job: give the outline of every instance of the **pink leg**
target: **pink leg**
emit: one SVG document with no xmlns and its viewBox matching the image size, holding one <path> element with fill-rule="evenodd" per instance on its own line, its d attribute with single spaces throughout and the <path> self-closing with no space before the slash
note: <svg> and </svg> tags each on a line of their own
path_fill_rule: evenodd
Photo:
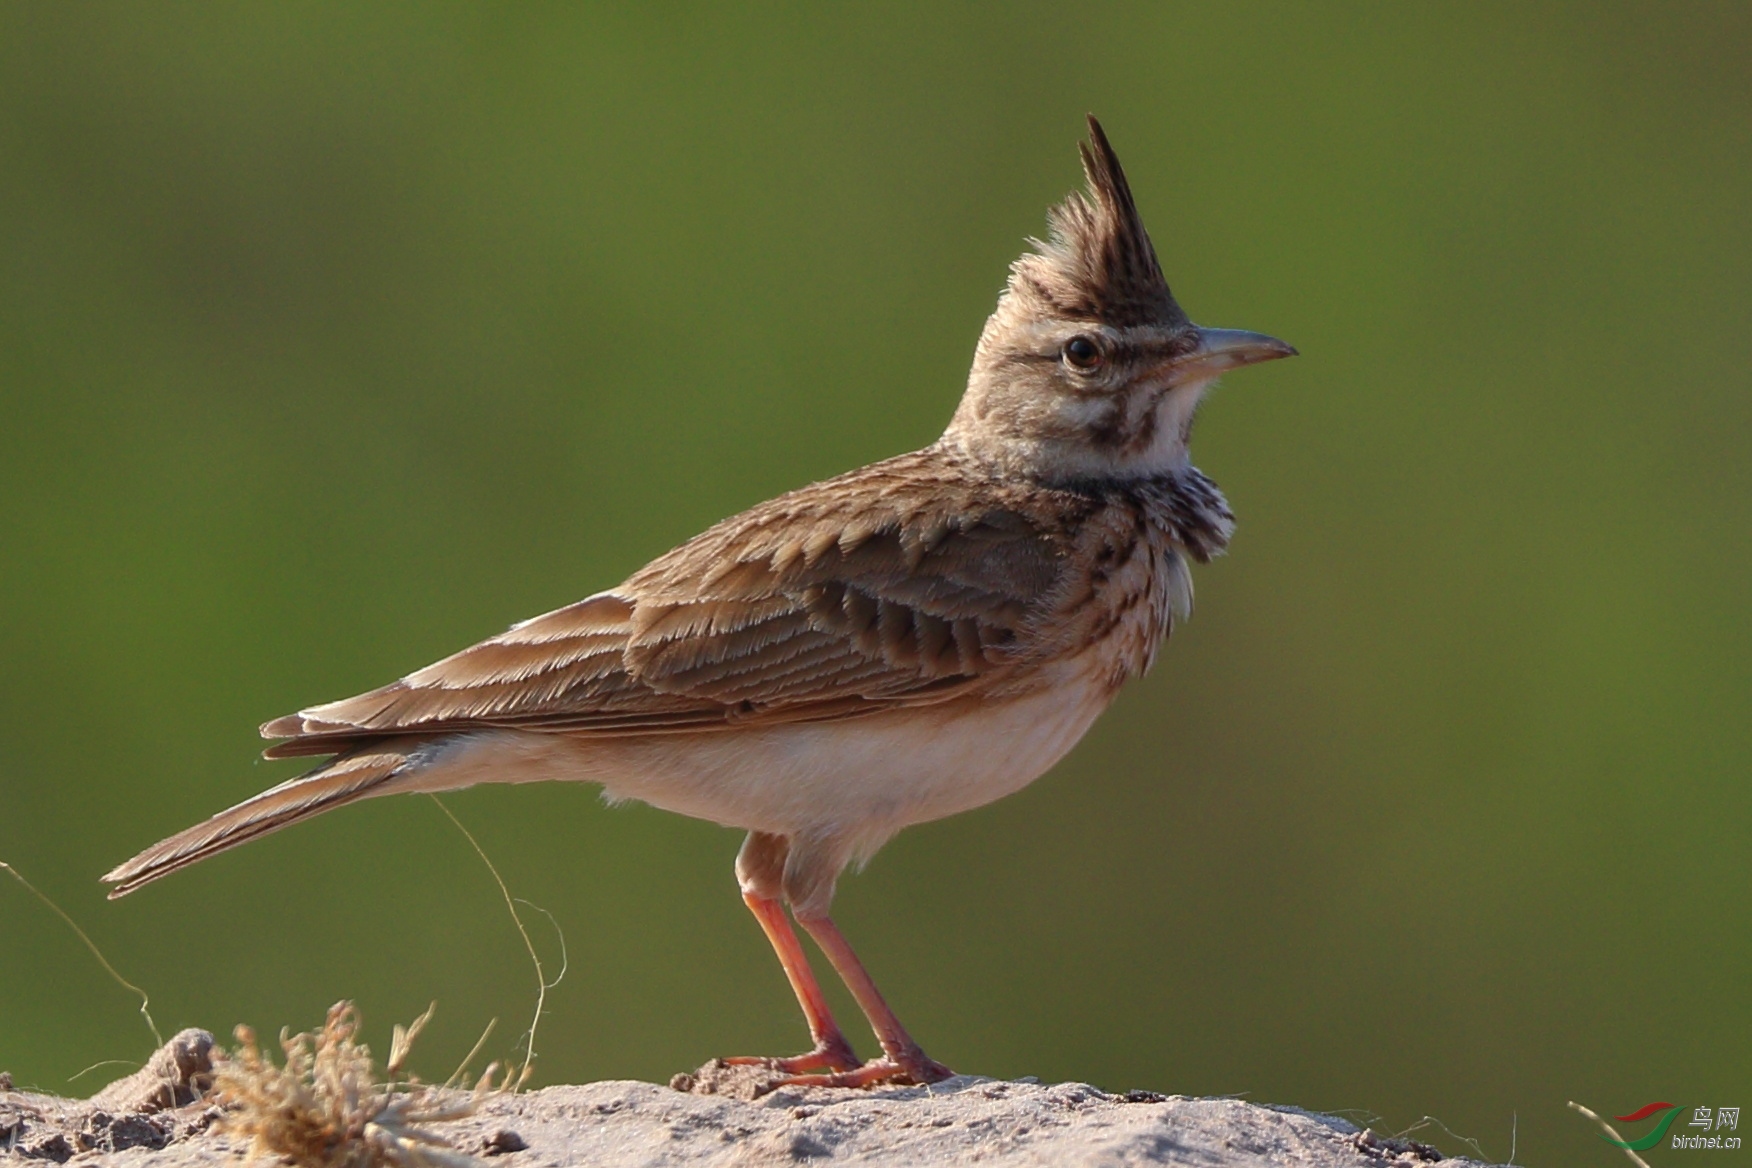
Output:
<svg viewBox="0 0 1752 1168">
<path fill-rule="evenodd" d="M 723 1060 L 731 1065 L 770 1065 L 789 1074 L 819 1070 L 857 1073 L 860 1061 L 834 1019 L 805 954 L 779 900 L 744 892 L 744 900 L 761 925 L 776 953 L 807 1020 L 815 1048 L 804 1055 L 785 1058 L 734 1057 Z"/>
<path fill-rule="evenodd" d="M 830 917 L 798 917 L 798 923 L 812 936 L 867 1016 L 883 1049 L 885 1057 L 841 1073 L 792 1076 L 785 1084 L 800 1085 L 860 1087 L 878 1082 L 901 1080 L 924 1085 L 952 1077 L 953 1071 L 929 1058 L 908 1034 L 878 990 L 863 965 Z"/>
</svg>

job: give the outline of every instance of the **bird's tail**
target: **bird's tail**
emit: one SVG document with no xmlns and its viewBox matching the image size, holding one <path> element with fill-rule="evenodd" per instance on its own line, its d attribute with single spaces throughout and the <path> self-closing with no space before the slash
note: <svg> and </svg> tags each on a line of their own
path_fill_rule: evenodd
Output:
<svg viewBox="0 0 1752 1168">
<path fill-rule="evenodd" d="M 403 738 L 366 743 L 336 757 L 313 770 L 247 800 L 203 822 L 159 842 L 106 874 L 102 880 L 113 885 L 108 898 L 116 899 L 177 870 L 308 817 L 367 796 L 386 793 L 385 786 L 413 763 L 418 740 Z"/>
</svg>

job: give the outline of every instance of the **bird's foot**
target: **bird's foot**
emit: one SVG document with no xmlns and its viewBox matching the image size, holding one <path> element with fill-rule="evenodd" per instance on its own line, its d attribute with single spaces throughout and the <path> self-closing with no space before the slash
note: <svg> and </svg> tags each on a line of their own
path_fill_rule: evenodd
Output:
<svg viewBox="0 0 1752 1168">
<path fill-rule="evenodd" d="M 821 1074 L 793 1074 L 774 1083 L 773 1087 L 835 1087 L 860 1088 L 883 1083 L 902 1085 L 927 1085 L 952 1077 L 954 1072 L 915 1049 L 898 1057 L 888 1056 L 872 1060 L 853 1069 Z"/>
<path fill-rule="evenodd" d="M 856 1073 L 861 1067 L 861 1061 L 844 1037 L 820 1041 L 814 1049 L 801 1055 L 776 1058 L 749 1056 L 728 1057 L 721 1060 L 724 1064 L 732 1066 L 762 1066 L 781 1072 L 788 1076 L 798 1076 L 808 1072 Z"/>
</svg>

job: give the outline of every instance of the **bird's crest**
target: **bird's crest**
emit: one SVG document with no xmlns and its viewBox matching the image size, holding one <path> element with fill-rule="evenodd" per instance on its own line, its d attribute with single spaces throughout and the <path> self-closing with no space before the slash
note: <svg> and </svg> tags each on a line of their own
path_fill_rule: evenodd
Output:
<svg viewBox="0 0 1752 1168">
<path fill-rule="evenodd" d="M 1049 239 L 1029 241 L 1037 250 L 1013 262 L 1007 293 L 1053 316 L 1088 319 L 1120 327 L 1148 323 L 1173 326 L 1185 323 L 1186 317 L 1171 294 L 1116 155 L 1097 119 L 1088 117 L 1090 140 L 1079 145 L 1089 191 L 1073 193 L 1049 212 Z"/>
</svg>

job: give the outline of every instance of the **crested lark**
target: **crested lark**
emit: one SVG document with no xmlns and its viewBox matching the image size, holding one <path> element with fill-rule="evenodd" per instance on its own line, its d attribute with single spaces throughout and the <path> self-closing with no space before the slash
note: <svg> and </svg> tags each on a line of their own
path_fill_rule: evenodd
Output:
<svg viewBox="0 0 1752 1168">
<path fill-rule="evenodd" d="M 770 1062 L 797 1082 L 852 1086 L 886 1080 L 935 1081 L 949 1074 L 908 1036 L 827 913 L 838 875 L 905 827 L 983 805 L 1034 781 L 1075 744 L 1125 681 L 1142 673 L 1193 596 L 1188 564 L 1222 552 L 1234 525 L 1222 493 L 1188 461 L 1188 434 L 1201 396 L 1224 370 L 1295 354 L 1288 344 L 1256 333 L 1195 327 L 1171 295 L 1113 149 L 1093 117 L 1081 156 L 1089 188 L 1050 212 L 1050 239 L 1019 259 L 978 343 L 966 392 L 945 433 L 935 444 L 792 492 L 728 519 L 644 567 L 619 586 L 523 623 L 377 690 L 277 719 L 262 726 L 270 757 L 333 756 L 319 766 L 148 849 L 107 874 L 114 898 L 206 857 L 344 803 L 380 795 L 543 780 L 595 781 L 607 794 L 749 830 L 735 865 L 744 898 L 774 946 L 816 1043 L 808 1054 Z M 832 1015 L 784 909 L 787 903 L 870 1019 L 884 1056 L 861 1065 Z"/>
</svg>

